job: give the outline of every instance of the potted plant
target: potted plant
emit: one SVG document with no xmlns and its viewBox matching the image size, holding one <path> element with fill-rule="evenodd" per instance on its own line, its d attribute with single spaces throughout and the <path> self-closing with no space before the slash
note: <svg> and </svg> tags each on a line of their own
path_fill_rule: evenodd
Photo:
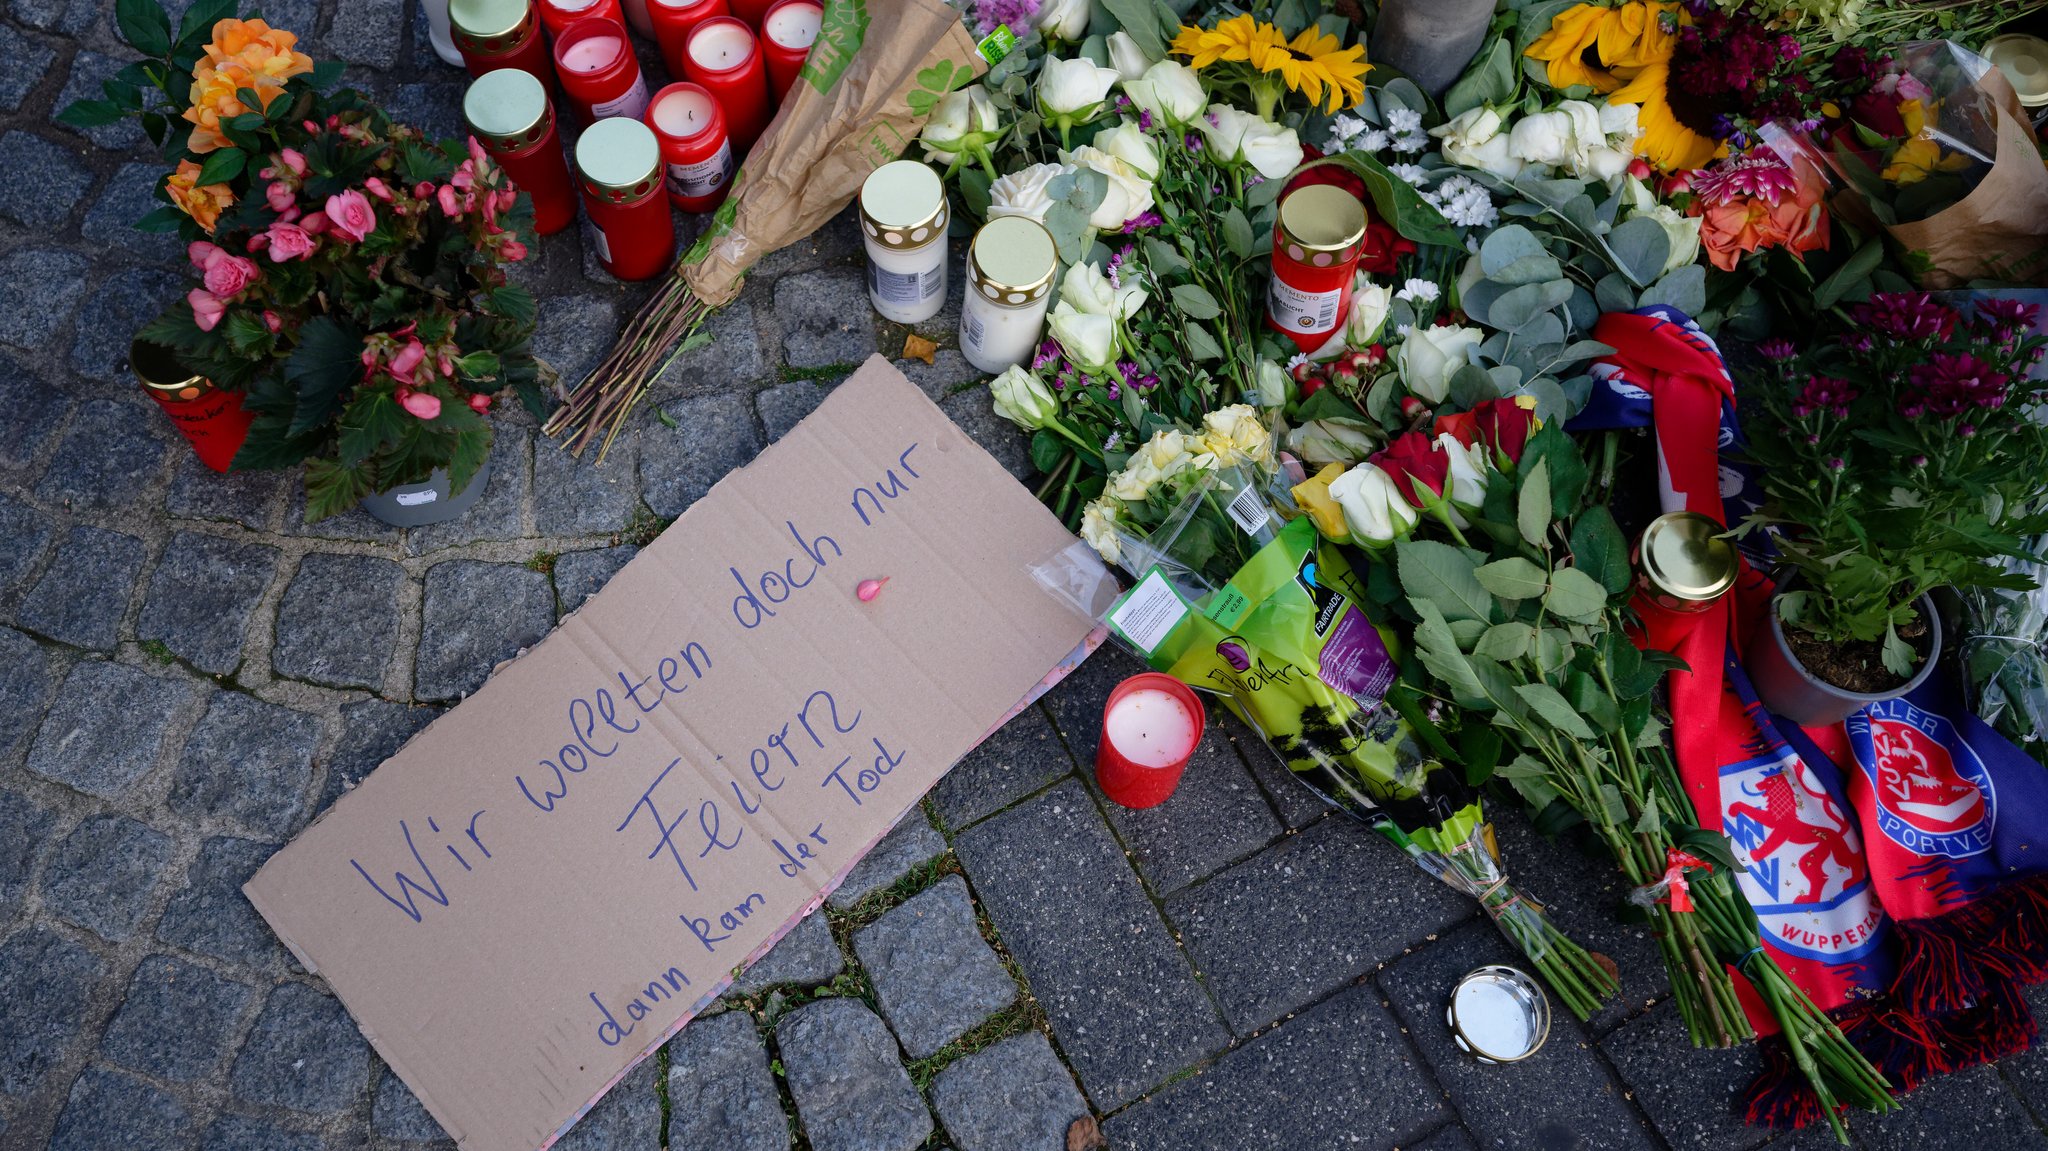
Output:
<svg viewBox="0 0 2048 1151">
<path fill-rule="evenodd" d="M 1879 293 L 1850 311 L 1851 324 L 1802 357 L 1788 340 L 1760 343 L 1760 366 L 1739 395 L 1762 404 L 1765 418 L 1748 421 L 1766 505 L 1742 529 L 1773 525 L 1782 578 L 1770 612 L 1748 639 L 1743 659 L 1764 705 L 1802 724 L 1836 723 L 1866 704 L 1903 695 L 1928 677 L 1941 646 L 1941 625 L 1926 594 L 1936 588 L 2027 588 L 2032 580 L 1999 564 L 2002 557 L 2027 555 L 2025 538 L 2048 528 L 2039 488 L 2048 453 L 2048 432 L 2037 421 L 2044 385 L 2028 376 L 2048 342 L 2033 332 L 2033 308 L 2007 299 L 1984 299 L 1966 316 L 1926 293 Z"/>
<path fill-rule="evenodd" d="M 171 167 L 156 192 L 165 203 L 136 226 L 181 234 L 200 285 L 141 333 L 220 387 L 238 392 L 255 419 L 232 465 L 239 470 L 305 466 L 308 517 L 320 519 L 361 503 L 374 514 L 405 526 L 453 517 L 481 494 L 492 436 L 488 415 L 498 394 L 510 387 L 538 416 L 543 399 L 530 346 L 537 306 L 530 292 L 508 283 L 505 266 L 524 257 L 531 205 L 475 143 L 435 142 L 390 118 L 354 90 L 322 91 L 341 70 L 296 51 L 294 34 L 235 16 L 235 0 L 197 0 L 173 35 L 171 19 L 151 0 L 125 0 L 115 9 L 122 36 L 145 56 L 105 85 L 107 99 L 74 102 L 59 119 L 83 127 L 137 115 Z"/>
</svg>

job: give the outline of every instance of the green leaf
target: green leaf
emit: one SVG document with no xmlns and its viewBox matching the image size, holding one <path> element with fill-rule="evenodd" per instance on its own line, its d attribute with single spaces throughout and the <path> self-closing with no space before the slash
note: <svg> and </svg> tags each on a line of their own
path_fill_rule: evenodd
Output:
<svg viewBox="0 0 2048 1151">
<path fill-rule="evenodd" d="M 1508 332 L 1521 332 L 1540 317 L 1546 316 L 1572 298 L 1573 285 L 1568 279 L 1557 279 L 1546 282 L 1520 285 L 1502 293 L 1491 305 L 1486 316 L 1487 322 L 1494 327 Z"/>
<path fill-rule="evenodd" d="M 1604 242 L 1617 263 L 1617 269 L 1639 286 L 1647 286 L 1657 281 L 1670 254 L 1669 236 L 1656 220 L 1646 216 L 1634 216 L 1612 229 L 1607 235 Z"/>
<path fill-rule="evenodd" d="M 1220 345 L 1206 329 L 1197 323 L 1190 321 L 1184 325 L 1184 333 L 1192 356 L 1197 362 L 1218 360 L 1223 357 L 1223 351 Z"/>
<path fill-rule="evenodd" d="M 1221 313 L 1221 307 L 1215 299 L 1206 289 L 1194 284 L 1182 284 L 1174 287 L 1171 292 L 1174 303 L 1178 309 L 1193 320 L 1211 320 Z"/>
<path fill-rule="evenodd" d="M 1546 590 L 1548 577 L 1543 569 L 1525 558 L 1515 556 L 1492 562 L 1478 568 L 1475 574 L 1480 584 L 1489 592 L 1503 599 L 1521 600 L 1541 597 Z"/>
<path fill-rule="evenodd" d="M 1632 829 L 1636 834 L 1654 837 L 1662 834 L 1663 824 L 1659 807 L 1657 793 L 1653 791 L 1648 796 L 1641 814 Z"/>
<path fill-rule="evenodd" d="M 1103 7 L 1110 13 L 1148 59 L 1161 59 L 1167 55 L 1167 45 L 1160 32 L 1160 21 L 1150 0 L 1102 0 Z"/>
<path fill-rule="evenodd" d="M 1491 626 L 1480 638 L 1474 649 L 1474 654 L 1501 661 L 1508 662 L 1522 658 L 1529 650 L 1535 638 L 1536 630 L 1531 624 L 1511 621 Z"/>
<path fill-rule="evenodd" d="M 1551 493 L 1551 513 L 1553 519 L 1570 519 L 1577 513 L 1589 473 L 1572 437 L 1562 430 L 1560 422 L 1547 422 L 1530 439 L 1520 466 L 1524 470 L 1533 468 L 1538 459 L 1548 465 Z"/>
<path fill-rule="evenodd" d="M 316 89 L 323 90 L 330 87 L 341 78 L 346 66 L 346 62 L 338 58 L 330 58 L 317 61 L 310 76 L 312 86 Z"/>
<path fill-rule="evenodd" d="M 1549 467 L 1549 459 L 1540 459 L 1523 474 L 1517 503 L 1516 522 L 1521 536 L 1531 547 L 1548 550 L 1547 536 L 1552 517 L 1552 497 Z"/>
<path fill-rule="evenodd" d="M 363 340 L 330 316 L 318 316 L 302 325 L 297 332 L 298 344 L 286 362 L 285 374 L 296 392 L 294 409 L 287 435 L 295 437 L 323 431 L 334 418 L 362 376 L 361 356 Z"/>
<path fill-rule="evenodd" d="M 487 307 L 492 313 L 521 326 L 534 322 L 537 316 L 537 303 L 531 291 L 519 285 L 507 284 L 491 289 L 485 293 Z"/>
<path fill-rule="evenodd" d="M 1665 275 L 1641 294 L 1637 306 L 1645 307 L 1656 304 L 1663 304 L 1695 316 L 1706 308 L 1706 270 L 1704 265 L 1694 263 L 1683 266 Z"/>
<path fill-rule="evenodd" d="M 235 17 L 240 0 L 198 0 L 187 10 L 179 26 L 178 43 L 182 46 L 188 46 L 210 39 L 213 27 L 221 20 Z M 299 31 L 311 32 L 310 28 Z"/>
<path fill-rule="evenodd" d="M 1814 289 L 1814 304 L 1817 309 L 1829 308 L 1839 302 L 1870 275 L 1882 260 L 1884 253 L 1883 238 L 1873 238 L 1862 245 L 1838 268 Z"/>
<path fill-rule="evenodd" d="M 1486 782 L 1498 767 L 1504 744 L 1504 740 L 1498 731 L 1489 725 L 1469 724 L 1458 729 L 1458 748 L 1464 764 L 1467 785 L 1476 787 Z"/>
<path fill-rule="evenodd" d="M 226 183 L 242 173 L 246 163 L 246 154 L 239 149 L 223 148 L 208 154 L 195 181 L 198 186 Z"/>
<path fill-rule="evenodd" d="M 1515 686 L 1514 691 L 1531 710 L 1553 728 L 1573 738 L 1587 742 L 1593 741 L 1597 736 L 1579 714 L 1572 709 L 1561 694 L 1547 684 L 1539 683 L 1524 683 Z"/>
<path fill-rule="evenodd" d="M 992 182 L 986 172 L 976 167 L 971 167 L 959 172 L 959 185 L 962 197 L 971 214 L 977 217 L 986 217 L 991 201 Z"/>
<path fill-rule="evenodd" d="M 167 55 L 172 47 L 171 30 L 168 17 L 154 0 L 117 0 L 115 7 L 116 22 L 122 38 L 145 56 L 158 57 Z"/>
<path fill-rule="evenodd" d="M 1041 429 L 1032 434 L 1029 446 L 1032 463 L 1040 474 L 1050 474 L 1064 457 L 1068 449 L 1067 443 L 1055 433 Z"/>
<path fill-rule="evenodd" d="M 1592 576 L 1610 596 L 1625 593 L 1633 585 L 1633 573 L 1630 566 L 1628 544 L 1607 506 L 1597 505 L 1584 511 L 1573 525 L 1570 538 L 1574 566 Z"/>
<path fill-rule="evenodd" d="M 1728 875 L 1746 871 L 1737 859 L 1726 836 L 1694 826 L 1688 826 L 1674 838 L 1675 845 L 1691 854 L 1708 861 Z"/>
<path fill-rule="evenodd" d="M 1345 167 L 1363 180 L 1378 218 L 1391 222 L 1401 235 L 1420 244 L 1456 247 L 1462 244 L 1462 231 L 1448 222 L 1436 208 L 1423 199 L 1413 186 L 1396 176 L 1378 159 L 1366 153 L 1346 152 L 1302 165 L 1301 171 L 1328 164 Z"/>
<path fill-rule="evenodd" d="M 1894 674 L 1903 677 L 1912 677 L 1919 657 L 1913 646 L 1900 637 L 1894 625 L 1887 622 L 1881 649 L 1881 659 L 1885 667 Z"/>
<path fill-rule="evenodd" d="M 1476 577 L 1476 564 L 1468 554 L 1447 544 L 1432 540 L 1407 540 L 1396 544 L 1397 570 L 1405 592 L 1419 611 L 1423 603 L 1433 604 L 1446 619 L 1491 620 L 1495 602 Z"/>
<path fill-rule="evenodd" d="M 1495 39 L 1486 53 L 1471 63 L 1443 97 L 1443 110 L 1446 117 L 1453 118 L 1470 109 L 1487 104 L 1504 104 L 1513 98 L 1516 88 L 1515 66 L 1505 37 Z"/>
<path fill-rule="evenodd" d="M 1241 259 L 1250 257 L 1254 250 L 1254 235 L 1250 224 L 1240 209 L 1233 204 L 1223 217 L 1223 237 L 1232 254 Z"/>
<path fill-rule="evenodd" d="M 55 118 L 58 122 L 75 128 L 88 129 L 118 122 L 125 117 L 126 112 L 111 100 L 90 100 L 82 99 L 73 102 L 61 111 Z"/>
<path fill-rule="evenodd" d="M 405 429 L 404 422 L 411 417 L 402 411 L 389 393 L 373 392 L 349 405 L 340 420 L 337 452 L 342 465 L 355 469 L 398 443 Z"/>
<path fill-rule="evenodd" d="M 1172 245 L 1156 237 L 1147 236 L 1144 241 L 1146 262 L 1155 274 L 1162 277 L 1192 270 L 1191 266 Z"/>
<path fill-rule="evenodd" d="M 1442 613 L 1432 602 L 1412 601 L 1419 618 L 1415 631 L 1416 653 L 1423 665 L 1446 689 L 1462 707 L 1488 708 L 1491 702 L 1469 662 L 1460 650 Z"/>
<path fill-rule="evenodd" d="M 1574 622 L 1591 623 L 1599 619 L 1605 608 L 1607 596 L 1604 588 L 1591 577 L 1578 569 L 1568 567 L 1552 572 L 1549 588 L 1544 597 L 1544 608 L 1552 614 Z"/>
</svg>

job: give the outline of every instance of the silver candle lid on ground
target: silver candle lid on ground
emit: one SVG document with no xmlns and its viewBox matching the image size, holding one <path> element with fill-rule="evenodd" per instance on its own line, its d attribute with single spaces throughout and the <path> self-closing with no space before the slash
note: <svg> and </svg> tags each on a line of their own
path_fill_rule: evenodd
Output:
<svg viewBox="0 0 2048 1151">
<path fill-rule="evenodd" d="M 1510 1063 L 1533 1055 L 1546 1041 L 1550 1024 L 1550 1008 L 1540 985 L 1525 971 L 1502 965 L 1488 965 L 1465 975 L 1453 989 L 1447 1009 L 1447 1022 L 1459 1047 L 1485 1063 Z"/>
</svg>

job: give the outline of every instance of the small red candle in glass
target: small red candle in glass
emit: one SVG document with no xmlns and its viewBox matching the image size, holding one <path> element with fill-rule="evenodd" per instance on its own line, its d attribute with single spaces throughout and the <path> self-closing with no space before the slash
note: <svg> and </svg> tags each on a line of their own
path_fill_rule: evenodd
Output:
<svg viewBox="0 0 2048 1151">
<path fill-rule="evenodd" d="M 730 16 L 705 21 L 692 31 L 688 44 L 688 79 L 705 87 L 719 102 L 725 114 L 728 130 L 736 149 L 744 155 L 760 135 L 770 120 L 769 92 L 762 53 L 754 33 L 741 21 Z"/>
<path fill-rule="evenodd" d="M 775 6 L 775 0 L 729 0 L 731 15 L 743 21 L 756 30 L 762 29 L 768 12 Z"/>
<path fill-rule="evenodd" d="M 701 22 L 729 14 L 728 0 L 646 0 L 649 18 L 669 74 L 673 79 L 682 79 L 687 75 L 686 56 L 688 37 Z"/>
<path fill-rule="evenodd" d="M 652 129 L 635 118 L 613 117 L 596 122 L 578 138 L 575 151 L 583 204 L 595 227 L 597 254 L 606 271 L 620 280 L 645 280 L 663 272 L 672 262 L 676 237 L 664 186 L 661 150 Z"/>
<path fill-rule="evenodd" d="M 1110 693 L 1105 705 L 1096 765 L 1098 785 L 1105 796 L 1125 807 L 1139 809 L 1159 806 L 1170 797 L 1201 740 L 1206 722 L 1203 706 L 1193 691 L 1176 677 L 1148 671 L 1125 680 Z"/>
<path fill-rule="evenodd" d="M 184 365 L 171 348 L 138 339 L 131 344 L 129 363 L 149 396 L 161 407 L 180 433 L 189 441 L 204 465 L 217 472 L 227 472 L 235 455 L 243 445 L 255 414 L 243 408 L 241 394 L 222 390 Z"/>
<path fill-rule="evenodd" d="M 645 119 L 659 141 L 665 167 L 669 199 L 678 209 L 695 213 L 711 211 L 723 201 L 728 192 L 735 165 L 724 117 L 718 102 L 700 85 L 676 82 L 662 89 L 650 102 Z"/>
<path fill-rule="evenodd" d="M 819 0 L 778 0 L 768 10 L 761 23 L 761 41 L 772 90 L 778 107 L 796 80 L 822 25 L 823 9 Z"/>
<path fill-rule="evenodd" d="M 526 71 L 548 84 L 554 77 L 541 27 L 530 0 L 451 0 L 449 9 L 452 36 L 470 74 L 477 78 L 497 69 L 514 68 Z"/>
<path fill-rule="evenodd" d="M 1354 279 L 1367 223 L 1365 208 L 1355 196 L 1333 185 L 1311 185 L 1297 189 L 1282 199 L 1274 232 L 1274 250 L 1266 313 L 1268 327 L 1287 335 L 1305 354 L 1319 350 L 1349 317 Z"/>
<path fill-rule="evenodd" d="M 562 88 L 580 121 L 586 125 L 614 115 L 637 119 L 646 111 L 649 93 L 623 24 L 614 20 L 594 17 L 574 22 L 556 39 L 554 57 Z"/>
<path fill-rule="evenodd" d="M 626 17 L 619 0 L 537 0 L 540 18 L 550 37 L 558 38 L 577 20 L 588 18 L 606 18 L 625 25 Z"/>
<path fill-rule="evenodd" d="M 534 210 L 534 230 L 541 235 L 553 234 L 575 222 L 576 197 L 549 100 L 543 84 L 527 72 L 503 68 L 474 81 L 464 95 L 464 117 L 472 133 L 520 191 L 529 194 Z"/>
</svg>

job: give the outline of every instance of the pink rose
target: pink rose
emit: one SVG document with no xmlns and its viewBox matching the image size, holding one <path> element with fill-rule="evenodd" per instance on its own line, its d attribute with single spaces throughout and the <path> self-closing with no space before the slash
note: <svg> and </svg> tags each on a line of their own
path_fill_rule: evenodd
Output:
<svg viewBox="0 0 2048 1151">
<path fill-rule="evenodd" d="M 230 299 L 240 294 L 259 278 L 258 268 L 252 261 L 215 249 L 220 253 L 205 266 L 203 278 L 207 290 L 223 299 Z"/>
<path fill-rule="evenodd" d="M 268 231 L 270 256 L 274 262 L 281 263 L 288 260 L 310 258 L 317 246 L 315 238 L 301 225 L 279 221 L 272 224 Z"/>
<path fill-rule="evenodd" d="M 491 396 L 479 393 L 472 393 L 467 400 L 468 406 L 475 412 L 479 414 L 487 414 L 492 406 L 493 400 Z"/>
<path fill-rule="evenodd" d="M 441 400 L 437 397 L 414 391 L 409 388 L 399 388 L 397 395 L 400 406 L 409 413 L 424 421 L 431 421 L 439 416 L 441 409 Z"/>
<path fill-rule="evenodd" d="M 329 197 L 325 205 L 325 213 L 334 231 L 353 242 L 361 242 L 376 226 L 375 212 L 366 196 L 360 191 L 349 189 Z"/>
<path fill-rule="evenodd" d="M 225 302 L 204 289 L 193 289 L 187 296 L 188 301 L 193 310 L 195 322 L 202 331 L 210 332 L 216 327 L 224 315 L 226 307 Z"/>
<path fill-rule="evenodd" d="M 295 194 L 292 189 L 279 182 L 271 182 L 265 189 L 266 202 L 274 212 L 283 213 L 293 208 L 295 204 Z"/>
<path fill-rule="evenodd" d="M 222 248 L 209 242 L 199 241 L 188 245 L 188 259 L 194 268 L 203 272 L 215 257 L 226 254 Z"/>
</svg>

